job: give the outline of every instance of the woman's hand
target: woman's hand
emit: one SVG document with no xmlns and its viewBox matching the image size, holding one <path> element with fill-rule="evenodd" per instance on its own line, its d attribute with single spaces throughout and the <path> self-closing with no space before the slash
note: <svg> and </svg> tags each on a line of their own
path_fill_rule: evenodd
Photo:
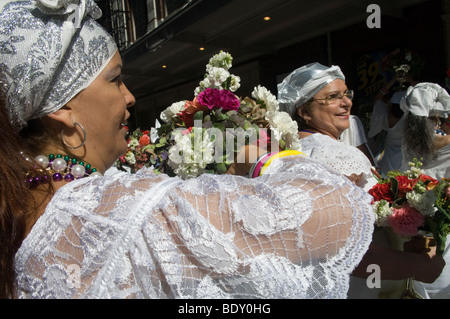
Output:
<svg viewBox="0 0 450 319">
<path fill-rule="evenodd" d="M 346 177 L 356 185 L 358 185 L 358 184 L 362 179 L 362 174 L 356 174 L 354 173 L 349 176 L 345 175 Z"/>
<path fill-rule="evenodd" d="M 240 152 L 235 155 L 235 160 L 228 169 L 226 173 L 228 174 L 244 176 L 248 174 L 253 164 L 258 158 L 259 156 L 264 154 L 268 152 L 267 149 L 262 149 L 255 145 L 246 145 L 241 148 Z"/>
</svg>

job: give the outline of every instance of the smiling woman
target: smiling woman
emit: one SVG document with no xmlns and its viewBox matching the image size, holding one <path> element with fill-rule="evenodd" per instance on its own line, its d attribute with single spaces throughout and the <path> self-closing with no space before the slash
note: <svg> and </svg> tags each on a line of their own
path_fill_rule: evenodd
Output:
<svg viewBox="0 0 450 319">
<path fill-rule="evenodd" d="M 278 97 L 280 104 L 280 108 L 290 114 L 292 118 L 296 120 L 299 126 L 299 135 L 301 139 L 303 152 L 311 158 L 327 165 L 346 176 L 357 185 L 368 190 L 377 182 L 371 174 L 371 164 L 368 158 L 358 149 L 340 142 L 339 137 L 350 125 L 349 119 L 352 106 L 353 92 L 347 88 L 344 75 L 338 66 L 327 67 L 318 63 L 311 63 L 297 69 L 287 76 L 278 87 Z"/>
</svg>

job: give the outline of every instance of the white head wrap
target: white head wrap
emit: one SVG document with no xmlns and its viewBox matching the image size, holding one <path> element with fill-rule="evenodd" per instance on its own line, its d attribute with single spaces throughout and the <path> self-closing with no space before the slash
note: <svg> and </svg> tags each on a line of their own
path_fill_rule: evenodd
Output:
<svg viewBox="0 0 450 319">
<path fill-rule="evenodd" d="M 297 69 L 287 76 L 278 86 L 278 100 L 280 104 L 280 109 L 288 113 L 293 117 L 297 109 L 297 107 L 305 103 L 324 87 L 331 82 L 337 79 L 341 79 L 345 81 L 345 77 L 340 68 L 336 66 L 327 67 L 319 63 L 311 63 Z"/>
<path fill-rule="evenodd" d="M 101 11 L 93 0 L 54 0 L 12 1 L 0 0 L 0 89 L 5 98 L 6 107 L 9 112 L 11 122 L 18 130 L 25 126 L 28 120 L 50 114 L 61 108 L 77 94 L 91 83 L 103 69 L 117 50 L 115 42 L 111 36 L 94 20 L 101 16 Z"/>
<path fill-rule="evenodd" d="M 406 113 L 409 112 L 417 116 L 424 116 L 429 117 L 436 116 L 447 118 L 450 113 L 450 96 L 446 90 L 437 84 L 424 82 L 425 83 L 418 83 L 413 87 L 408 87 L 406 97 L 401 100 L 400 105 L 401 109 Z"/>
</svg>

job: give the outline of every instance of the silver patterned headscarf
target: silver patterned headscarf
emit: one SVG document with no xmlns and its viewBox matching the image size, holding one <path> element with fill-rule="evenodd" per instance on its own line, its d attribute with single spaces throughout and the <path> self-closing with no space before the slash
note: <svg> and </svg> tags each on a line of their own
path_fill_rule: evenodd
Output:
<svg viewBox="0 0 450 319">
<path fill-rule="evenodd" d="M 406 97 L 401 100 L 400 105 L 401 109 L 406 113 L 411 113 L 417 116 L 422 116 L 429 117 L 438 116 L 444 118 L 448 118 L 450 114 L 450 96 L 446 90 L 437 84 L 434 83 L 422 82 L 408 88 L 406 93 Z"/>
<path fill-rule="evenodd" d="M 101 16 L 101 10 L 93 0 L 54 0 L 12 1 L 0 0 L 0 89 L 5 99 L 6 106 L 9 112 L 11 123 L 19 130 L 25 126 L 28 120 L 51 114 L 62 107 L 96 78 L 110 60 L 117 50 L 115 42 L 111 36 L 94 20 Z"/>
<path fill-rule="evenodd" d="M 310 63 L 295 70 L 286 77 L 278 86 L 278 99 L 280 106 L 280 110 L 288 112 L 293 118 L 297 109 L 297 108 L 305 103 L 324 87 L 331 82 L 337 79 L 341 79 L 345 81 L 345 77 L 340 68 L 336 66 L 327 67 L 319 63 Z"/>
</svg>

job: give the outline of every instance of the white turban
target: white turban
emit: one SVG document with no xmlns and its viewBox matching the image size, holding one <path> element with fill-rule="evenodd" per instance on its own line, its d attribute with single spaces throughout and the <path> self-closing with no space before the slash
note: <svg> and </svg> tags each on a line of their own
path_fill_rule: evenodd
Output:
<svg viewBox="0 0 450 319">
<path fill-rule="evenodd" d="M 293 118 L 298 107 L 308 101 L 318 92 L 329 83 L 337 79 L 341 79 L 345 81 L 345 77 L 340 68 L 336 66 L 327 67 L 319 63 L 311 63 L 297 69 L 287 76 L 278 86 L 278 100 L 280 104 L 280 110 L 288 112 Z"/>
<path fill-rule="evenodd" d="M 61 108 L 77 94 L 91 83 L 103 69 L 117 50 L 115 42 L 111 36 L 94 20 L 101 16 L 101 11 L 93 0 L 54 0 L 12 1 L 0 0 L 0 90 L 5 99 L 6 108 L 8 109 L 11 123 L 19 130 L 26 125 L 28 120 L 50 114 Z"/>
<path fill-rule="evenodd" d="M 437 84 L 423 82 L 425 83 L 419 83 L 412 87 L 412 86 L 407 89 L 406 97 L 401 100 L 400 104 L 401 108 L 405 113 L 409 112 L 417 116 L 424 116 L 429 117 L 438 116 L 446 119 L 450 113 L 450 96 L 446 90 Z"/>
</svg>

